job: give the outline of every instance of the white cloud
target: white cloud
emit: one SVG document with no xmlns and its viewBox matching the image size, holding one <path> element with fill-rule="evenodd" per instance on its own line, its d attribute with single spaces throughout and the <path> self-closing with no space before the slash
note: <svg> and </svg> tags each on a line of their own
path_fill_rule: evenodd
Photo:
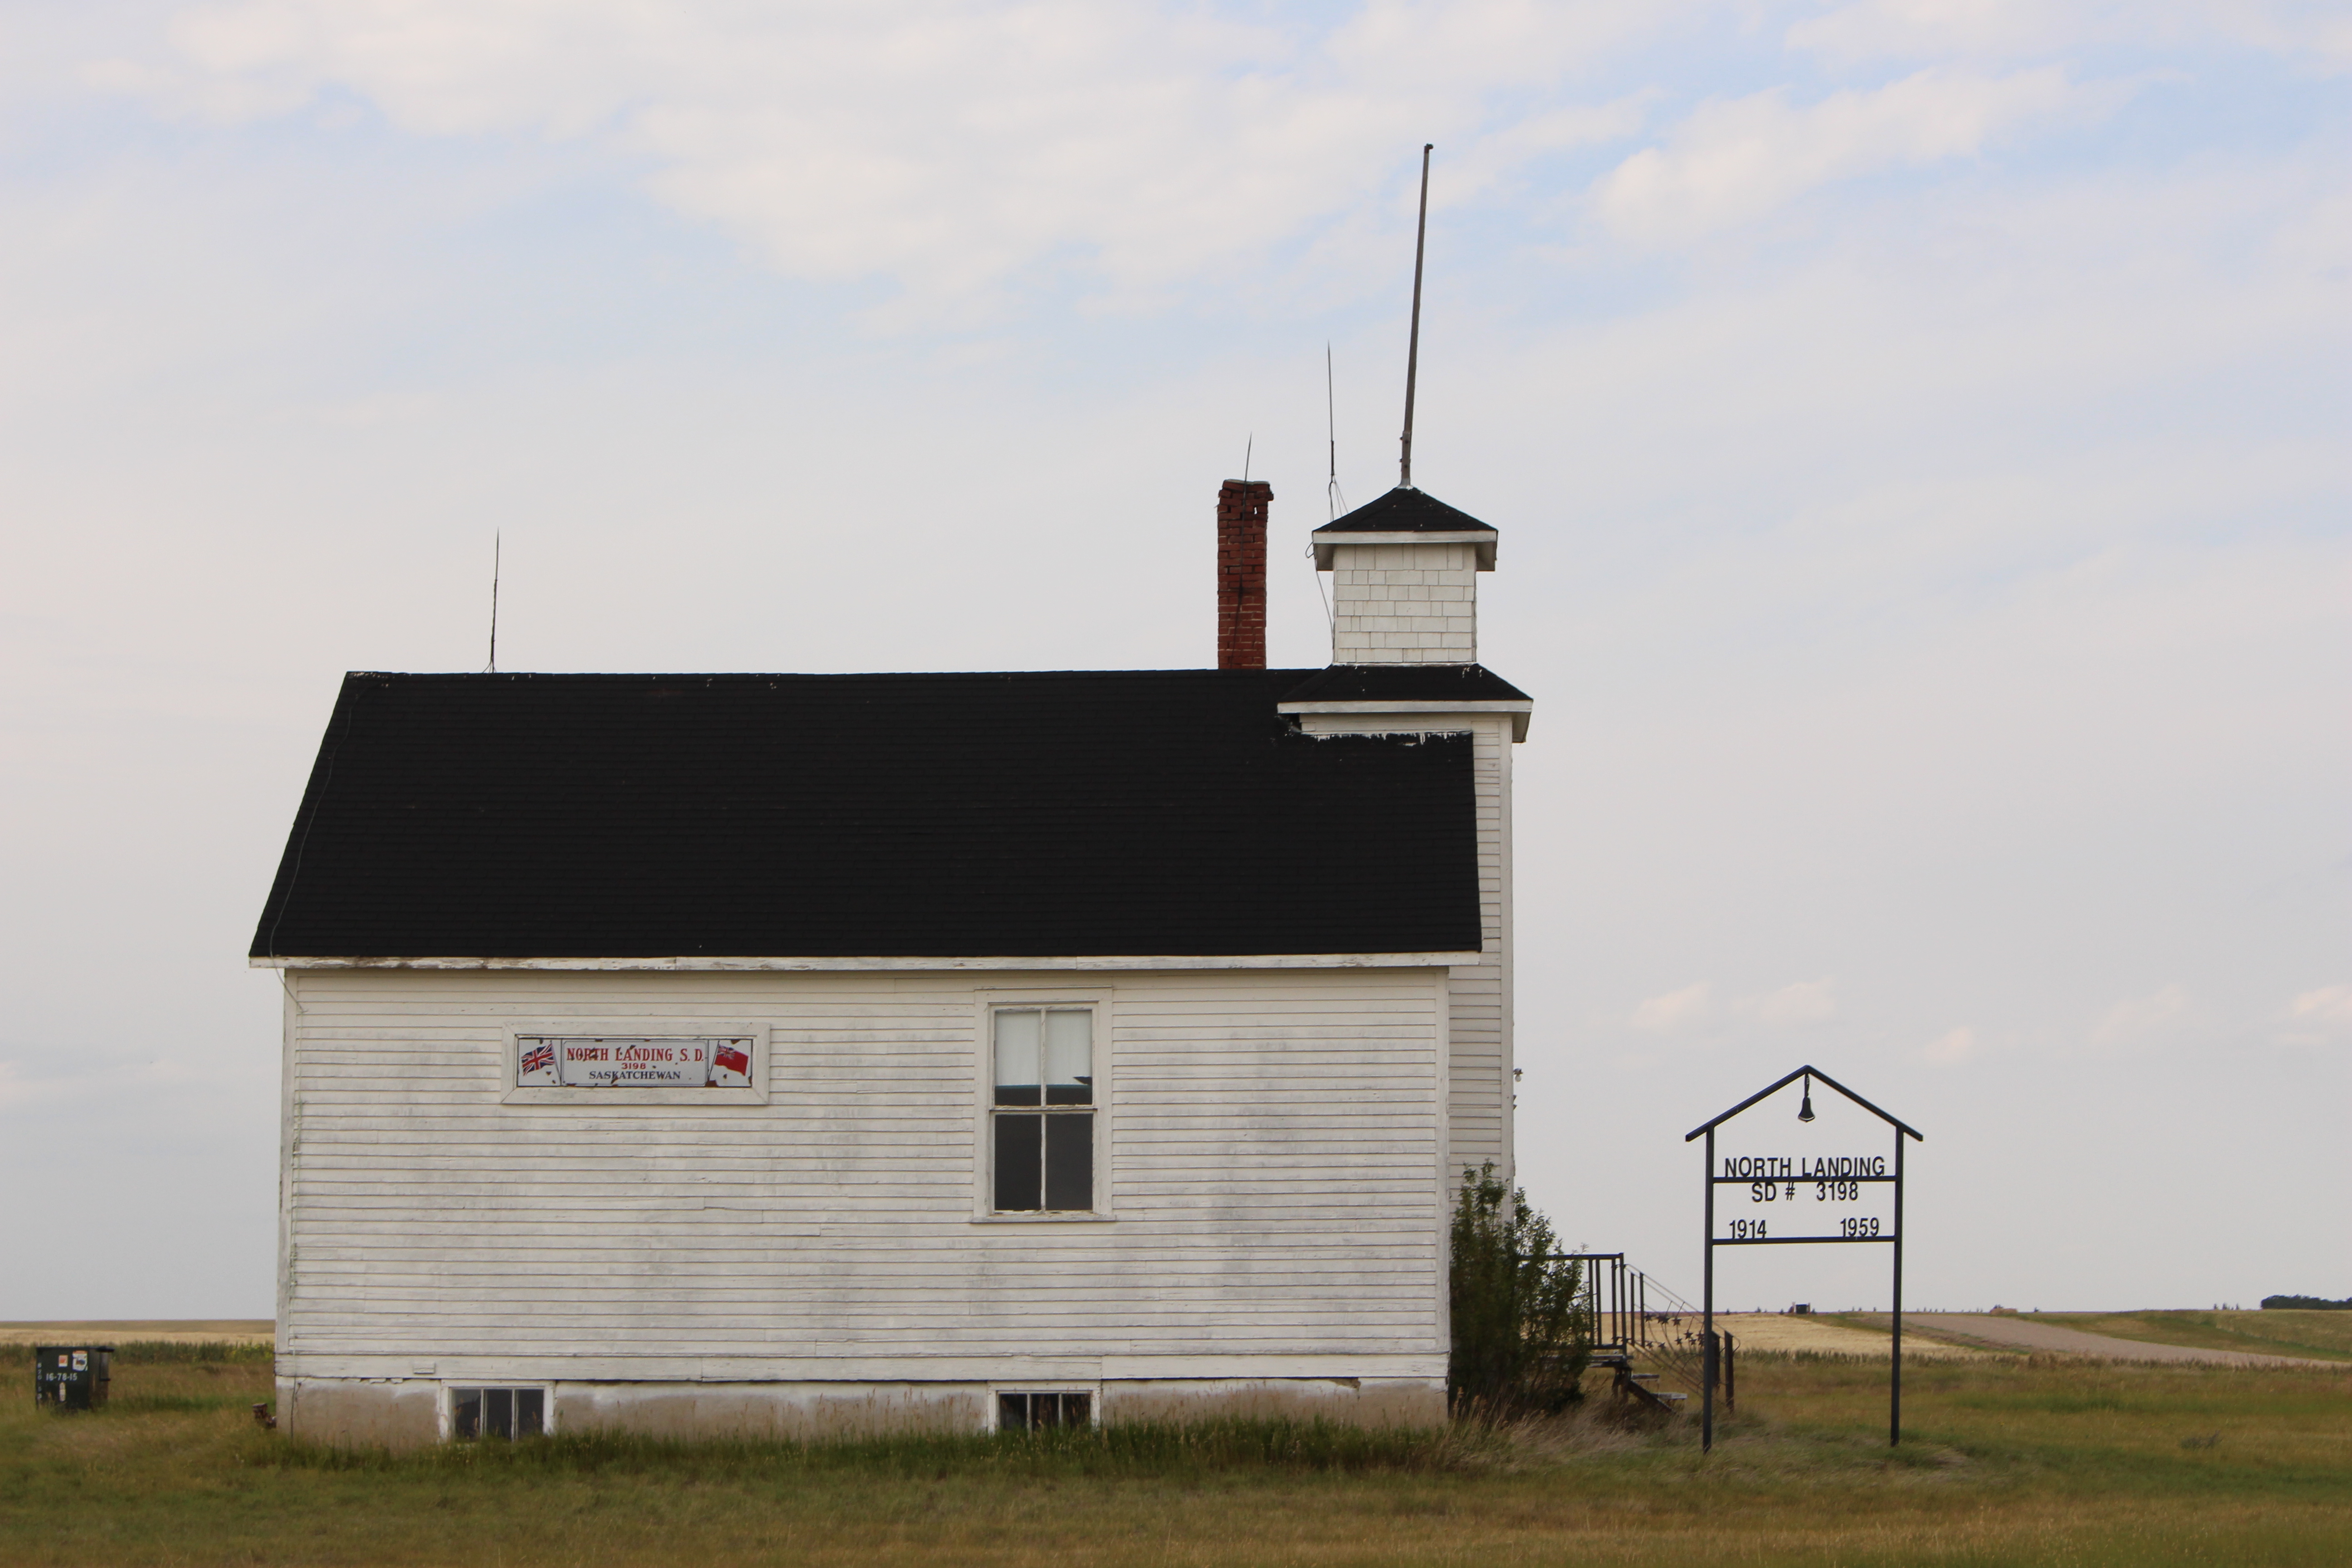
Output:
<svg viewBox="0 0 2352 1568">
<path fill-rule="evenodd" d="M 2059 0 L 1863 0 L 1791 24 L 1786 36 L 1790 47 L 1845 60 L 1893 58 L 2014 56 L 2038 52 L 2076 42 L 2096 25 L 2094 13 L 2105 7 L 2065 5 Z"/>
<path fill-rule="evenodd" d="M 2287 1010 L 2289 1027 L 2281 1043 L 2298 1045 L 2318 1045 L 2352 1036 L 2352 985 L 2339 984 L 2310 990 L 2296 995 Z"/>
<path fill-rule="evenodd" d="M 1147 292 L 1262 258 L 1267 248 L 1407 186 L 1420 142 L 1441 143 L 1440 205 L 1493 187 L 1527 162 L 1636 129 L 1638 103 L 1566 103 L 1552 90 L 1565 70 L 1664 22 L 1679 6 L 1479 0 L 1437 6 L 1372 0 L 1331 25 L 1222 17 L 1207 10 L 1050 0 L 902 0 L 763 9 L 714 0 L 655 5 L 614 0 L 233 0 L 184 14 L 170 62 L 105 61 L 96 79 L 190 111 L 235 119 L 289 112 L 334 90 L 367 99 L 402 129 L 443 136 L 519 133 L 595 142 L 637 166 L 659 200 L 741 237 L 788 274 L 824 280 L 889 277 L 929 301 L 1037 283 L 1040 269 L 1074 268 L 1099 289 Z"/>
<path fill-rule="evenodd" d="M 2016 58 L 2097 45 L 2135 44 L 2144 47 L 2194 47 L 2215 39 L 2305 59 L 2325 69 L 2352 64 L 2352 20 L 2338 5 L 2303 0 L 1861 0 L 1791 24 L 1785 37 L 1791 47 L 1843 61 L 1885 58 Z"/>
<path fill-rule="evenodd" d="M 1928 69 L 1875 90 L 1838 92 L 1811 105 L 1793 105 L 1786 89 L 1702 104 L 1664 145 L 1637 152 L 1598 184 L 1595 194 L 1600 216 L 1618 235 L 1647 242 L 1674 242 L 1753 220 L 1823 184 L 1893 168 L 1976 155 L 2032 125 L 2098 112 L 2116 100 L 2119 89 L 2074 85 L 2060 68 L 2040 68 L 1997 78 Z"/>
<path fill-rule="evenodd" d="M 1685 988 L 1643 1001 L 1633 1012 L 1630 1021 L 1634 1028 L 1650 1033 L 1667 1034 L 1705 1023 L 1711 1015 L 1712 983 L 1701 982 Z"/>
<path fill-rule="evenodd" d="M 1836 1016 L 1839 1009 L 1832 981 L 1827 979 L 1812 982 L 1793 984 L 1758 998 L 1751 1005 L 1756 1015 L 1767 1022 L 1782 1026 L 1796 1026 L 1827 1022 Z"/>
<path fill-rule="evenodd" d="M 1921 1054 L 1927 1061 L 1947 1065 L 1956 1065 L 1969 1059 L 1975 1056 L 1979 1047 L 1978 1038 L 1973 1028 L 1962 1026 L 1954 1028 L 1924 1047 Z"/>
<path fill-rule="evenodd" d="M 2183 1020 L 2189 1010 L 2189 998 L 2185 987 L 2169 984 L 2148 997 L 2119 1001 L 2109 1009 L 2091 1033 L 2093 1044 L 2112 1047 L 2133 1043 L 2162 1033 Z"/>
<path fill-rule="evenodd" d="M 1627 1019 L 1633 1029 L 1654 1035 L 1675 1034 L 1703 1027 L 1718 1021 L 1719 1011 L 1739 1019 L 1756 1019 L 1784 1029 L 1829 1022 L 1839 1011 L 1832 981 L 1825 980 L 1793 984 L 1762 994 L 1733 1001 L 1726 1009 L 1717 1009 L 1712 982 L 1702 982 L 1640 1002 Z"/>
</svg>

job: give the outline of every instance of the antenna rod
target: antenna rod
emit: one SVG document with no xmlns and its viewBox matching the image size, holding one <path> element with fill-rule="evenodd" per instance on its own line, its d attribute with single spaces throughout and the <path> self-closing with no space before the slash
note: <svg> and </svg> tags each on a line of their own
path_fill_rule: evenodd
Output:
<svg viewBox="0 0 2352 1568">
<path fill-rule="evenodd" d="M 1433 144 L 1424 144 L 1409 346 L 1408 370 L 1401 456 L 1401 488 L 1412 489 L 1412 445 L 1417 370 L 1418 334 L 1420 325 L 1430 160 Z"/>
<path fill-rule="evenodd" d="M 494 532 L 494 560 L 493 586 L 490 622 L 488 672 L 496 673 L 496 640 L 500 557 L 502 551 L 502 531 Z"/>
<path fill-rule="evenodd" d="M 1336 453 L 1336 406 L 1333 379 L 1331 345 L 1327 339 L 1327 437 L 1329 464 L 1327 480 L 1327 510 L 1329 513 L 1329 521 L 1336 521 L 1337 514 Z"/>
</svg>

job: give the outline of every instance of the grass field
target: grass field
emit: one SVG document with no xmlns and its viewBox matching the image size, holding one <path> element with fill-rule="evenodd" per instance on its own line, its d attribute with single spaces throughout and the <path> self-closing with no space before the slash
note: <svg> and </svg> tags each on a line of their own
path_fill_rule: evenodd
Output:
<svg viewBox="0 0 2352 1568">
<path fill-rule="evenodd" d="M 1382 1436 L 1262 1426 L 994 1439 L 908 1440 L 827 1448 L 568 1440 L 444 1448 L 398 1459 L 320 1451 L 255 1428 L 247 1407 L 271 1393 L 268 1350 L 178 1346 L 118 1360 L 110 1408 L 90 1415 L 37 1415 L 21 1352 L 0 1357 L 20 1394 L 0 1412 L 0 1563 L 10 1564 L 2339 1564 L 2352 1560 L 2352 1376 L 2193 1367 L 2115 1367 L 2017 1358 L 1918 1366 L 1906 1373 L 1906 1443 L 1885 1447 L 1885 1371 L 1855 1362 L 1744 1355 L 1739 1404 L 1711 1458 L 1698 1454 L 1693 1421 L 1629 1432 L 1590 1418 L 1507 1433 Z"/>
<path fill-rule="evenodd" d="M 2152 1342 L 2352 1362 L 2352 1310 L 2147 1310 L 2114 1313 L 2028 1313 L 2033 1320 L 2116 1337 Z"/>
</svg>

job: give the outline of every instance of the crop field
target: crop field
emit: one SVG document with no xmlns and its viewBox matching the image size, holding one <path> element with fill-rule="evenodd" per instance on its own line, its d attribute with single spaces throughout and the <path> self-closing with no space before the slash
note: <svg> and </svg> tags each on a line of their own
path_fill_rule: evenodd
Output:
<svg viewBox="0 0 2352 1568">
<path fill-rule="evenodd" d="M 1702 1457 L 1692 1420 L 1620 1426 L 1596 1397 L 1577 1418 L 1503 1430 L 1381 1435 L 1269 1425 L 800 1447 L 560 1438 L 447 1447 L 397 1458 L 323 1451 L 257 1428 L 248 1407 L 272 1395 L 268 1347 L 125 1346 L 107 1410 L 81 1415 L 36 1413 L 25 1352 L 0 1349 L 15 1394 L 0 1410 L 0 1563 L 34 1564 L 2340 1564 L 2352 1560 L 2352 1373 L 1990 1358 L 1908 1368 L 1904 1446 L 1885 1446 L 1885 1369 L 1852 1361 L 1753 1353 L 1741 1358 L 1738 1410 Z"/>
</svg>

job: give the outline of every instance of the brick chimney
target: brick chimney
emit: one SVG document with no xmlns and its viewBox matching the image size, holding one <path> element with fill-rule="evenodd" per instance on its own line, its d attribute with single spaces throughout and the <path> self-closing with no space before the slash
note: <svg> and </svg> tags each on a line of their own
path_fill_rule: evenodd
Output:
<svg viewBox="0 0 2352 1568">
<path fill-rule="evenodd" d="M 1265 660 L 1266 521 L 1272 493 L 1270 482 L 1228 479 L 1221 487 L 1217 508 L 1217 646 L 1219 668 L 1264 668 Z"/>
</svg>

